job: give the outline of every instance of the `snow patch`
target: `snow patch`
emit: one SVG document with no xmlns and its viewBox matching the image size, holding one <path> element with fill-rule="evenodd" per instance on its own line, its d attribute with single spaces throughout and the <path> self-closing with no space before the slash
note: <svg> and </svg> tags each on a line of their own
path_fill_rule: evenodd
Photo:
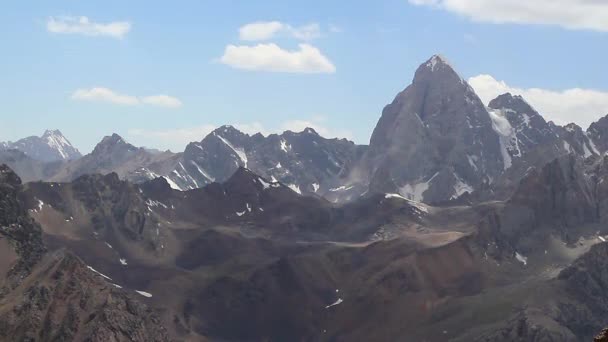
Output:
<svg viewBox="0 0 608 342">
<path fill-rule="evenodd" d="M 280 147 L 284 152 L 288 152 L 291 148 L 291 146 L 287 144 L 287 142 L 283 139 L 281 139 L 280 143 Z"/>
<path fill-rule="evenodd" d="M 298 186 L 294 184 L 289 184 L 288 187 L 295 192 L 301 195 L 302 193 L 299 187 L 300 186 Z"/>
<path fill-rule="evenodd" d="M 489 116 L 492 122 L 492 127 L 494 131 L 498 134 L 501 152 L 503 159 L 504 171 L 511 167 L 512 163 L 512 159 L 509 153 L 507 148 L 510 146 L 512 138 L 514 138 L 514 130 L 502 111 L 498 110 L 492 110 L 488 109 Z"/>
<path fill-rule="evenodd" d="M 524 266 L 527 265 L 527 260 L 528 258 L 524 256 L 517 252 L 516 252 L 515 256 L 517 260 L 523 264 Z"/>
<path fill-rule="evenodd" d="M 215 178 L 210 176 L 207 172 L 203 169 L 194 161 L 190 161 L 193 166 L 195 166 L 201 175 L 212 182 L 216 181 L 215 180 Z"/>
<path fill-rule="evenodd" d="M 411 205 L 423 212 L 428 213 L 428 209 L 424 204 L 406 198 L 398 194 L 392 193 L 388 193 L 384 195 L 386 199 L 390 199 L 394 198 L 404 200 L 408 202 Z"/>
<path fill-rule="evenodd" d="M 335 302 L 325 307 L 327 309 L 329 308 L 340 304 L 343 303 L 343 299 L 342 298 L 338 298 Z"/>
<path fill-rule="evenodd" d="M 573 152 L 571 146 L 568 142 L 564 140 L 563 142 L 563 146 L 565 150 L 569 153 L 572 153 Z"/>
<path fill-rule="evenodd" d="M 164 178 L 170 186 L 171 188 L 175 190 L 182 191 L 182 189 L 172 180 L 168 177 L 164 176 L 161 178 Z"/>
<path fill-rule="evenodd" d="M 88 265 L 87 264 L 87 268 L 95 273 L 96 273 L 109 280 L 111 280 L 113 279 L 109 277 L 96 270 L 92 267 Z"/>
<path fill-rule="evenodd" d="M 244 150 L 240 148 L 236 148 L 226 139 L 219 135 L 215 134 L 215 132 L 214 131 L 214 135 L 224 142 L 229 148 L 231 148 L 244 164 L 244 167 L 247 168 L 248 162 L 248 160 L 246 154 Z"/>
<path fill-rule="evenodd" d="M 353 185 L 349 186 L 341 186 L 337 188 L 334 188 L 328 190 L 331 192 L 346 191 L 351 189 L 355 186 Z"/>
<path fill-rule="evenodd" d="M 473 188 L 473 187 L 468 184 L 455 174 L 454 175 L 457 180 L 456 184 L 454 186 L 454 193 L 451 198 L 452 199 L 458 198 L 458 197 L 462 195 L 466 192 L 472 193 L 474 189 Z"/>
<path fill-rule="evenodd" d="M 153 295 L 147 292 L 136 290 L 134 291 L 141 295 L 145 297 L 149 298 L 153 297 L 151 296 Z"/>
<path fill-rule="evenodd" d="M 423 202 L 423 194 L 429 187 L 430 183 L 439 173 L 437 172 L 430 178 L 426 181 L 416 183 L 412 184 L 408 183 L 401 187 L 399 190 L 400 195 L 401 195 L 407 199 L 419 202 Z"/>
<path fill-rule="evenodd" d="M 154 207 L 162 207 L 166 209 L 168 209 L 168 206 L 163 203 L 159 201 L 148 199 L 149 200 L 145 203 L 149 206 Z"/>
</svg>

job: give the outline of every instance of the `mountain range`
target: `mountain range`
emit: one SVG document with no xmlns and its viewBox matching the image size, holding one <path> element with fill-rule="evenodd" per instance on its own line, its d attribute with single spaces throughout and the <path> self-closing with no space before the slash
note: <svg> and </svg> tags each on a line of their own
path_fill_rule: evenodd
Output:
<svg viewBox="0 0 608 342">
<path fill-rule="evenodd" d="M 523 97 L 506 93 L 485 104 L 443 56 L 435 55 L 419 66 L 411 83 L 385 107 L 368 145 L 358 145 L 345 139 L 324 139 L 313 129 L 269 135 L 243 133 L 231 126 L 222 126 L 180 152 L 156 152 L 130 144 L 117 134 L 104 137 L 91 153 L 82 156 L 57 130 L 0 147 L 0 226 L 0 250 L 3 254 L 0 300 L 0 336 L 22 340 L 161 341 L 581 341 L 591 340 L 608 322 L 608 184 L 608 115 L 585 130 L 573 124 L 562 126 L 546 121 Z"/>
</svg>

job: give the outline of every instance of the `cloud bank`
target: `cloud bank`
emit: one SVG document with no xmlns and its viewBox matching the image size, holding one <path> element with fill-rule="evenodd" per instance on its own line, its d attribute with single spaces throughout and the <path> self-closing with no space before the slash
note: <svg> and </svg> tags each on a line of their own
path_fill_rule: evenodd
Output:
<svg viewBox="0 0 608 342">
<path fill-rule="evenodd" d="M 592 123 L 608 113 L 608 92 L 589 89 L 573 88 L 558 91 L 538 88 L 521 88 L 510 86 L 504 81 L 497 80 L 490 75 L 484 74 L 469 78 L 468 82 L 474 89 L 483 101 L 487 104 L 499 95 L 509 92 L 515 95 L 520 95 L 525 99 L 547 120 L 554 121 L 556 124 L 563 125 L 573 122 L 585 129 Z"/>
<path fill-rule="evenodd" d="M 121 39 L 131 30 L 131 23 L 123 21 L 119 22 L 99 23 L 91 21 L 88 17 L 84 16 L 75 17 L 67 16 L 63 16 L 61 17 L 50 17 L 47 21 L 47 30 L 52 33 L 63 34 L 78 34 L 86 36 L 103 36 Z"/>
<path fill-rule="evenodd" d="M 608 1 L 600 0 L 408 0 L 410 4 L 429 7 L 447 11 L 463 16 L 475 21 L 502 24 L 506 23 L 519 24 L 532 24 L 555 25 L 568 29 L 581 29 L 608 32 Z"/>
<path fill-rule="evenodd" d="M 103 87 L 92 87 L 94 88 L 82 89 L 78 89 L 72 93 L 71 97 L 73 100 L 84 101 L 91 101 L 104 102 L 122 105 L 138 105 L 142 104 L 170 108 L 177 108 L 182 106 L 182 102 L 178 99 L 174 97 L 166 95 L 156 95 L 140 97 L 129 95 L 121 94 L 111 89 Z"/>
</svg>

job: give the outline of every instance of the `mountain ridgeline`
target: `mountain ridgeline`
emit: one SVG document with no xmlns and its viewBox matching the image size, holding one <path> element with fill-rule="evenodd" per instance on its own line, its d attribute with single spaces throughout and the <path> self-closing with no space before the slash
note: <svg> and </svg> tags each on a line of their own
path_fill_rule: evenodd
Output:
<svg viewBox="0 0 608 342">
<path fill-rule="evenodd" d="M 584 131 L 573 123 L 563 127 L 547 121 L 519 95 L 502 94 L 485 106 L 475 92 L 442 56 L 435 55 L 417 69 L 411 85 L 397 95 L 392 103 L 386 106 L 370 140 L 370 145 L 358 145 L 344 139 L 325 139 L 310 127 L 299 133 L 289 131 L 267 136 L 260 134 L 248 135 L 231 126 L 222 126 L 199 141 L 190 143 L 181 153 L 162 152 L 156 153 L 144 148 L 135 147 L 116 134 L 104 138 L 90 154 L 83 156 L 57 131 L 48 131 L 41 137 L 30 137 L 17 142 L 0 144 L 0 160 L 13 168 L 26 180 L 70 181 L 84 174 L 115 172 L 123 179 L 138 183 L 163 176 L 176 190 L 196 189 L 212 183 L 225 181 L 240 167 L 245 167 L 264 177 L 286 184 L 298 193 L 322 196 L 333 202 L 348 202 L 368 193 L 397 193 L 409 199 L 429 203 L 438 203 L 454 200 L 467 193 L 477 192 L 480 197 L 497 196 L 504 198 L 531 167 L 539 167 L 564 154 L 573 153 L 583 157 L 600 156 L 608 147 L 603 138 L 608 128 L 604 117 Z"/>
<path fill-rule="evenodd" d="M 81 156 L 58 131 L 47 131 L 43 136 L 0 145 L 0 195 L 0 338 L 33 341 L 468 341 L 498 342 L 502 341 L 563 342 L 592 340 L 608 323 L 608 140 L 608 116 L 584 130 L 573 123 L 563 127 L 547 121 L 521 96 L 505 93 L 485 105 L 444 57 L 436 55 L 418 67 L 412 81 L 383 111 L 368 145 L 358 145 L 345 139 L 325 139 L 312 128 L 279 134 L 246 134 L 231 126 L 222 126 L 178 153 L 135 147 L 117 134 L 107 136 L 88 154 Z"/>
</svg>

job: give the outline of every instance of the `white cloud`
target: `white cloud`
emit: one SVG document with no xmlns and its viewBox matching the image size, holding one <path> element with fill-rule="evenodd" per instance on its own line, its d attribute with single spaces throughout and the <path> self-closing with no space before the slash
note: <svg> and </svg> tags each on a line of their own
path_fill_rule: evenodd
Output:
<svg viewBox="0 0 608 342">
<path fill-rule="evenodd" d="M 156 95 L 152 96 L 146 96 L 141 99 L 141 102 L 145 104 L 153 105 L 171 108 L 177 108 L 182 106 L 182 102 L 177 98 L 166 95 Z"/>
<path fill-rule="evenodd" d="M 562 125 L 573 122 L 585 129 L 592 123 L 604 115 L 608 114 L 608 92 L 588 89 L 575 88 L 558 91 L 538 88 L 519 88 L 510 86 L 506 82 L 496 80 L 493 76 L 483 74 L 469 78 L 468 82 L 475 90 L 480 97 L 486 104 L 499 95 L 508 92 L 517 95 L 523 96 L 545 119 L 553 121 L 558 124 Z"/>
<path fill-rule="evenodd" d="M 122 39 L 130 30 L 132 25 L 128 22 L 120 22 L 98 23 L 92 21 L 86 16 L 75 17 L 67 16 L 63 16 L 61 17 L 50 17 L 47 21 L 47 30 L 52 33 L 71 34 L 79 34 L 89 36 L 105 36 Z"/>
<path fill-rule="evenodd" d="M 322 54 L 320 50 L 313 46 L 308 44 L 299 44 L 299 49 L 291 51 L 283 49 L 275 44 L 272 43 L 268 44 L 260 44 L 253 46 L 246 46 L 228 45 L 225 49 L 224 55 L 220 58 L 220 62 L 236 69 L 278 72 L 299 73 L 333 73 L 337 70 L 330 60 Z"/>
<path fill-rule="evenodd" d="M 242 26 L 239 30 L 239 39 L 246 41 L 267 41 L 282 36 L 291 37 L 300 40 L 309 41 L 321 37 L 321 29 L 319 23 L 313 23 L 298 27 L 294 27 L 288 24 L 277 21 L 259 21 Z"/>
<path fill-rule="evenodd" d="M 182 103 L 179 99 L 166 95 L 161 95 L 145 96 L 140 98 L 135 96 L 130 95 L 120 94 L 108 88 L 102 87 L 94 87 L 89 89 L 77 89 L 71 96 L 72 100 L 89 101 L 95 101 L 106 102 L 123 105 L 135 105 L 144 104 L 172 108 L 180 107 Z"/>
<path fill-rule="evenodd" d="M 408 0 L 411 4 L 430 7 L 445 10 L 467 17 L 475 21 L 488 22 L 500 24 L 505 23 L 557 25 L 569 29 L 582 29 L 608 32 L 608 1 L 600 0 Z"/>
<path fill-rule="evenodd" d="M 72 94 L 71 98 L 75 100 L 92 101 L 98 101 L 109 102 L 117 104 L 126 105 L 136 105 L 140 102 L 137 97 L 133 96 L 119 94 L 110 89 L 102 87 L 95 87 L 88 89 L 78 89 Z"/>
</svg>

